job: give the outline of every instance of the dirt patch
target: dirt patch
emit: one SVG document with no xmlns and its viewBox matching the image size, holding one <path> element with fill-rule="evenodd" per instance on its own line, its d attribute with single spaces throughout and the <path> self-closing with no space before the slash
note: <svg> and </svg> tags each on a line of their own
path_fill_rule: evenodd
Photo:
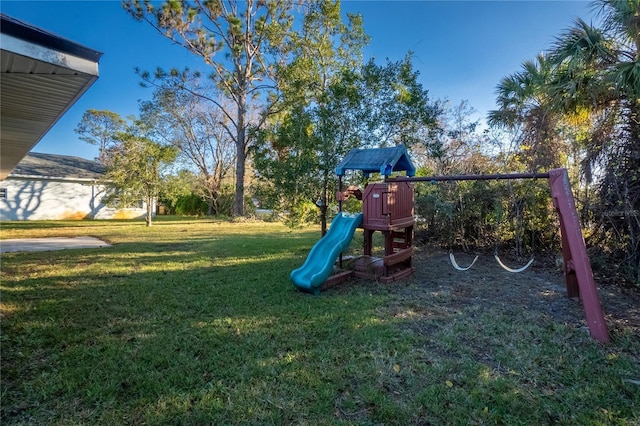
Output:
<svg viewBox="0 0 640 426">
<path fill-rule="evenodd" d="M 469 271 L 458 271 L 453 268 L 446 251 L 421 248 L 416 251 L 414 258 L 415 273 L 413 285 L 401 286 L 398 290 L 400 298 L 408 297 L 415 300 L 416 309 L 421 306 L 420 299 L 441 297 L 447 310 L 462 310 L 474 306 L 488 308 L 499 307 L 505 312 L 516 316 L 524 309 L 531 310 L 552 318 L 558 323 L 570 325 L 588 330 L 582 305 L 579 300 L 568 299 L 563 272 L 551 262 L 535 261 L 526 271 L 519 273 L 508 272 L 501 268 L 491 254 L 481 255 Z M 608 328 L 611 333 L 623 330 L 629 331 L 640 337 L 640 292 L 611 285 L 601 286 L 596 282 L 598 292 Z M 455 256 L 460 266 L 468 266 L 473 260 L 475 255 L 462 253 Z M 527 263 L 528 259 L 503 259 L 506 265 L 518 267 Z M 429 309 L 429 315 L 436 315 L 438 310 Z"/>
<path fill-rule="evenodd" d="M 511 273 L 501 268 L 491 253 L 482 254 L 468 271 L 458 271 L 452 265 L 447 251 L 423 246 L 415 247 L 413 263 L 416 272 L 409 278 L 387 284 L 375 283 L 365 279 L 352 278 L 330 290 L 339 294 L 355 287 L 393 294 L 395 306 L 391 306 L 383 313 L 401 317 L 410 317 L 420 323 L 419 319 L 448 320 L 458 315 L 471 315 L 486 312 L 496 312 L 515 321 L 526 321 L 526 316 L 545 318 L 545 322 L 564 325 L 589 333 L 583 306 L 579 299 L 568 299 L 564 275 L 560 266 L 556 265 L 554 259 L 536 258 L 531 266 L 522 273 Z M 611 280 L 595 277 L 596 285 L 608 330 L 614 339 L 617 333 L 640 337 L 640 290 L 611 284 Z M 468 253 L 455 253 L 455 259 L 464 268 L 473 262 L 475 255 Z M 511 268 L 518 268 L 526 264 L 529 259 L 513 259 L 503 254 L 502 261 Z"/>
</svg>

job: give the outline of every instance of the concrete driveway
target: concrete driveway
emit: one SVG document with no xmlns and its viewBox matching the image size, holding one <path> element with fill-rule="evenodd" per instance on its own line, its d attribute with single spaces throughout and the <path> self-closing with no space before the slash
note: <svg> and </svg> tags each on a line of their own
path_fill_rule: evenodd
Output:
<svg viewBox="0 0 640 426">
<path fill-rule="evenodd" d="M 18 239 L 0 240 L 0 253 L 11 252 L 46 251 L 69 249 L 110 247 L 111 245 L 95 237 L 85 237 L 67 238 L 59 237 L 57 238 L 32 238 Z"/>
</svg>

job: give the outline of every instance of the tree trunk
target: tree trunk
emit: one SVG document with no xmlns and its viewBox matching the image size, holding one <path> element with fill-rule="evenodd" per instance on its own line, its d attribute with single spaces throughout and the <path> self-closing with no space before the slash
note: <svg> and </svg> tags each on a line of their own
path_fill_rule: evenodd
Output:
<svg viewBox="0 0 640 426">
<path fill-rule="evenodd" d="M 325 235 L 327 231 L 327 207 L 326 205 L 322 205 L 321 207 L 320 205 L 321 215 L 321 236 Z"/>
<path fill-rule="evenodd" d="M 236 163 L 236 173 L 235 192 L 232 215 L 235 217 L 244 216 L 244 183 L 245 173 L 246 151 L 246 133 L 245 129 L 246 111 L 246 94 L 242 92 L 239 97 L 237 112 Z"/>
<path fill-rule="evenodd" d="M 238 142 L 238 151 L 236 165 L 236 180 L 234 201 L 233 210 L 233 217 L 244 216 L 244 188 L 245 166 L 246 155 L 243 141 L 242 148 Z M 244 130 L 243 133 L 243 140 L 244 138 Z"/>
<path fill-rule="evenodd" d="M 321 236 L 325 235 L 327 231 L 327 221 L 328 199 L 327 195 L 328 189 L 328 176 L 325 170 L 323 182 L 323 187 L 321 197 L 321 203 L 319 207 L 321 211 Z"/>
<path fill-rule="evenodd" d="M 153 199 L 152 197 L 148 197 L 146 201 L 146 226 L 151 228 L 152 224 L 152 203 Z"/>
</svg>

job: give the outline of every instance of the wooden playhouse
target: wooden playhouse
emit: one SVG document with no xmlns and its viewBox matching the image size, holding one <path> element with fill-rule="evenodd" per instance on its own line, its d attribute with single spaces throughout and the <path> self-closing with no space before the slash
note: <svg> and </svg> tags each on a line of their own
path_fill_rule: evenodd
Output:
<svg viewBox="0 0 640 426">
<path fill-rule="evenodd" d="M 412 259 L 413 255 L 412 245 L 414 226 L 414 195 L 413 184 L 409 182 L 384 182 L 367 184 L 363 192 L 350 187 L 343 191 L 342 178 L 348 170 L 361 170 L 367 177 L 372 173 L 379 173 L 386 178 L 394 172 L 405 172 L 407 176 L 415 176 L 415 169 L 404 146 L 400 145 L 395 147 L 372 149 L 353 149 L 336 168 L 336 174 L 339 178 L 339 190 L 337 196 L 341 211 L 343 200 L 352 194 L 361 199 L 363 217 L 361 227 L 364 232 L 363 256 L 353 259 L 353 272 L 356 276 L 387 282 L 393 281 L 410 275 L 413 271 Z M 377 231 L 383 234 L 383 245 L 382 250 L 375 250 L 374 235 Z"/>
</svg>

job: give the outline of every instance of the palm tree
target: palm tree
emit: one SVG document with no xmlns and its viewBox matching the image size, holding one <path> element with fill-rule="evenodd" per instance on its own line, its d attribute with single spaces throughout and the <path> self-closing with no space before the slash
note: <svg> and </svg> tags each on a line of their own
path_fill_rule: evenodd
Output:
<svg viewBox="0 0 640 426">
<path fill-rule="evenodd" d="M 519 145 L 517 154 L 522 158 L 530 171 L 545 170 L 558 167 L 564 163 L 561 154 L 566 150 L 565 141 L 557 130 L 561 116 L 554 110 L 554 106 L 547 90 L 554 77 L 554 69 L 545 54 L 539 54 L 534 61 L 527 61 L 523 63 L 521 71 L 503 78 L 496 89 L 498 109 L 489 112 L 488 117 L 489 125 L 519 132 L 518 140 Z"/>
<path fill-rule="evenodd" d="M 591 170 L 597 169 L 601 171 L 599 178 L 599 231 L 600 241 L 613 249 L 626 269 L 630 278 L 640 285 L 640 0 L 597 0 L 592 4 L 601 20 L 601 25 L 597 28 L 578 19 L 574 26 L 558 37 L 549 57 L 555 68 L 556 82 L 547 89 L 555 108 L 562 113 L 569 114 L 581 109 L 589 111 L 591 120 L 591 128 L 585 144 L 586 155 L 582 165 L 587 177 L 591 177 Z"/>
<path fill-rule="evenodd" d="M 560 35 L 550 51 L 523 65 L 523 70 L 503 79 L 497 87 L 497 102 L 499 109 L 489 113 L 489 124 L 522 131 L 519 141 L 522 149 L 519 154 L 526 159 L 530 168 L 558 164 L 560 153 L 570 146 L 574 152 L 579 150 L 581 171 L 587 183 L 595 180 L 598 190 L 598 196 L 592 217 L 598 218 L 595 243 L 613 252 L 617 262 L 622 264 L 628 277 L 640 285 L 640 0 L 595 0 L 592 5 L 600 20 L 598 27 L 578 19 L 573 26 Z M 576 135 L 572 141 L 562 141 L 563 129 L 569 128 Z"/>
</svg>

